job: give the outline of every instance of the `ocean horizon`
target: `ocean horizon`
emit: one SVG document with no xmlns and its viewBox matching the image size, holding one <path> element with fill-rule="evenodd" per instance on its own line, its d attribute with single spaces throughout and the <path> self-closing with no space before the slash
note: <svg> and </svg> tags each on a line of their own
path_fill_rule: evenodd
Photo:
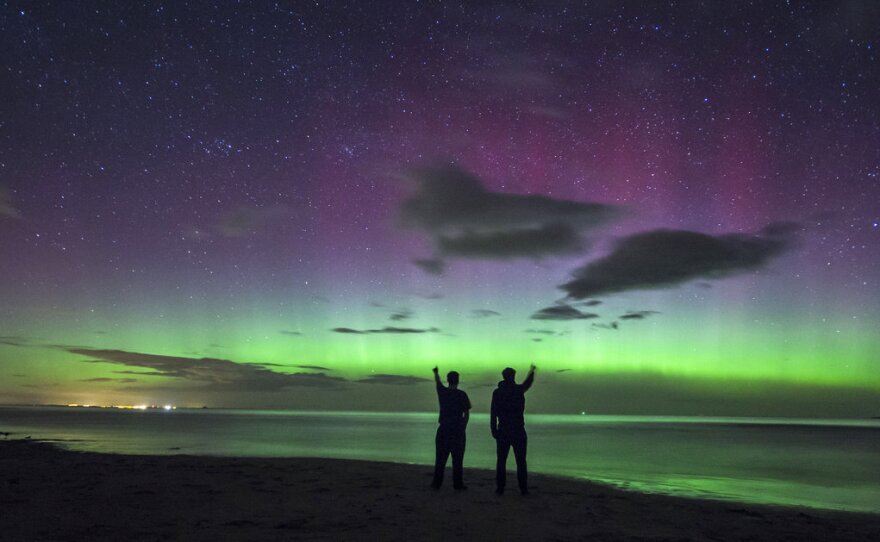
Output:
<svg viewBox="0 0 880 542">
<path fill-rule="evenodd" d="M 590 480 L 636 491 L 750 503 L 880 513 L 880 420 L 816 419 L 532 414 L 527 416 L 530 472 Z M 109 453 L 159 455 L 177 454 L 252 457 L 321 457 L 432 465 L 436 412 L 348 412 L 220 409 L 130 410 L 58 407 L 4 406 L 0 408 L 0 431 L 11 432 L 11 438 L 30 438 L 55 442 L 70 450 Z M 468 429 L 465 468 L 494 469 L 495 454 L 486 414 L 473 414 Z M 511 458 L 507 470 L 515 469 Z"/>
</svg>

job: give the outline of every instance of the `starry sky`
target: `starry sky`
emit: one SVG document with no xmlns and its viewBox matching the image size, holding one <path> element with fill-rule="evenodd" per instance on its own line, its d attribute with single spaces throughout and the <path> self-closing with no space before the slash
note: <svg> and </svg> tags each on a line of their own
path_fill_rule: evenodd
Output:
<svg viewBox="0 0 880 542">
<path fill-rule="evenodd" d="M 477 410 L 484 410 L 502 368 L 539 366 L 528 407 L 535 412 L 859 417 L 880 415 L 880 75 L 880 6 L 871 2 L 599 2 L 586 6 L 554 2 L 42 2 L 0 3 L 0 403 L 176 404 L 254 408 L 428 410 L 435 408 L 430 369 L 458 370 Z"/>
</svg>

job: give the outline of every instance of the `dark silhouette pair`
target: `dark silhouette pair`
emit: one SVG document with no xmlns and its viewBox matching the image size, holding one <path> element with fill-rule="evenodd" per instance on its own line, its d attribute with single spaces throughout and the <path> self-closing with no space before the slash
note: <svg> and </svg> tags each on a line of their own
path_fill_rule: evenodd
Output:
<svg viewBox="0 0 880 542">
<path fill-rule="evenodd" d="M 506 465 L 509 452 L 513 448 L 517 469 L 517 479 L 521 494 L 528 494 L 526 453 L 527 449 L 527 436 L 524 425 L 525 392 L 533 385 L 536 367 L 532 365 L 526 378 L 521 385 L 515 382 L 516 371 L 509 367 L 502 371 L 502 380 L 493 392 L 491 405 L 490 428 L 492 436 L 496 441 L 496 494 L 503 494 L 506 483 Z M 453 370 L 447 374 L 448 387 L 442 385 L 437 366 L 433 370 L 440 407 L 439 425 L 436 437 L 436 455 L 433 481 L 431 485 L 436 489 L 442 485 L 446 463 L 451 453 L 453 462 L 453 487 L 457 490 L 467 489 L 463 481 L 463 460 L 466 438 L 466 430 L 471 404 L 466 393 L 458 389 L 459 374 Z"/>
</svg>

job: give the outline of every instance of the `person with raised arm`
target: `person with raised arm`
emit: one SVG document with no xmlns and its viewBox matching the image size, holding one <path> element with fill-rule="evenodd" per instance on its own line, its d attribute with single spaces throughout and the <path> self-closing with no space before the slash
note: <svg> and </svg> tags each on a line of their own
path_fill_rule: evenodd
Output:
<svg viewBox="0 0 880 542">
<path fill-rule="evenodd" d="M 493 392 L 491 404 L 490 427 L 491 433 L 496 442 L 497 461 L 496 466 L 496 494 L 503 495 L 506 483 L 506 464 L 510 449 L 513 448 L 517 469 L 517 478 L 520 491 L 524 496 L 528 493 L 526 453 L 527 449 L 527 436 L 524 425 L 525 392 L 529 390 L 534 381 L 536 366 L 532 364 L 529 372 L 522 384 L 517 384 L 515 380 L 516 370 L 509 367 L 502 371 L 503 380 L 499 382 L 498 386 Z"/>
<path fill-rule="evenodd" d="M 431 486 L 435 489 L 440 489 L 443 481 L 446 464 L 450 453 L 452 457 L 453 479 L 453 488 L 458 491 L 467 489 L 463 481 L 463 461 L 466 439 L 466 429 L 469 419 L 469 413 L 471 405 L 468 395 L 458 388 L 459 380 L 459 373 L 451 370 L 447 375 L 448 387 L 443 385 L 439 375 L 438 367 L 434 366 L 433 372 L 439 404 L 439 425 L 435 439 L 436 453 L 434 474 Z"/>
</svg>

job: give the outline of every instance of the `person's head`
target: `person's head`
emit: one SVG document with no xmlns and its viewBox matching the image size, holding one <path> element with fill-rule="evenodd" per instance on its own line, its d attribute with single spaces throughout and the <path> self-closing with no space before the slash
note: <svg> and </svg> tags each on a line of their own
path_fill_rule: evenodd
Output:
<svg viewBox="0 0 880 542">
<path fill-rule="evenodd" d="M 457 386 L 459 382 L 459 373 L 455 371 L 450 371 L 447 375 L 447 381 L 450 386 Z"/>
<path fill-rule="evenodd" d="M 515 369 L 514 369 L 510 367 L 506 367 L 502 372 L 502 376 L 505 381 L 513 382 L 515 378 L 516 373 Z"/>
</svg>

